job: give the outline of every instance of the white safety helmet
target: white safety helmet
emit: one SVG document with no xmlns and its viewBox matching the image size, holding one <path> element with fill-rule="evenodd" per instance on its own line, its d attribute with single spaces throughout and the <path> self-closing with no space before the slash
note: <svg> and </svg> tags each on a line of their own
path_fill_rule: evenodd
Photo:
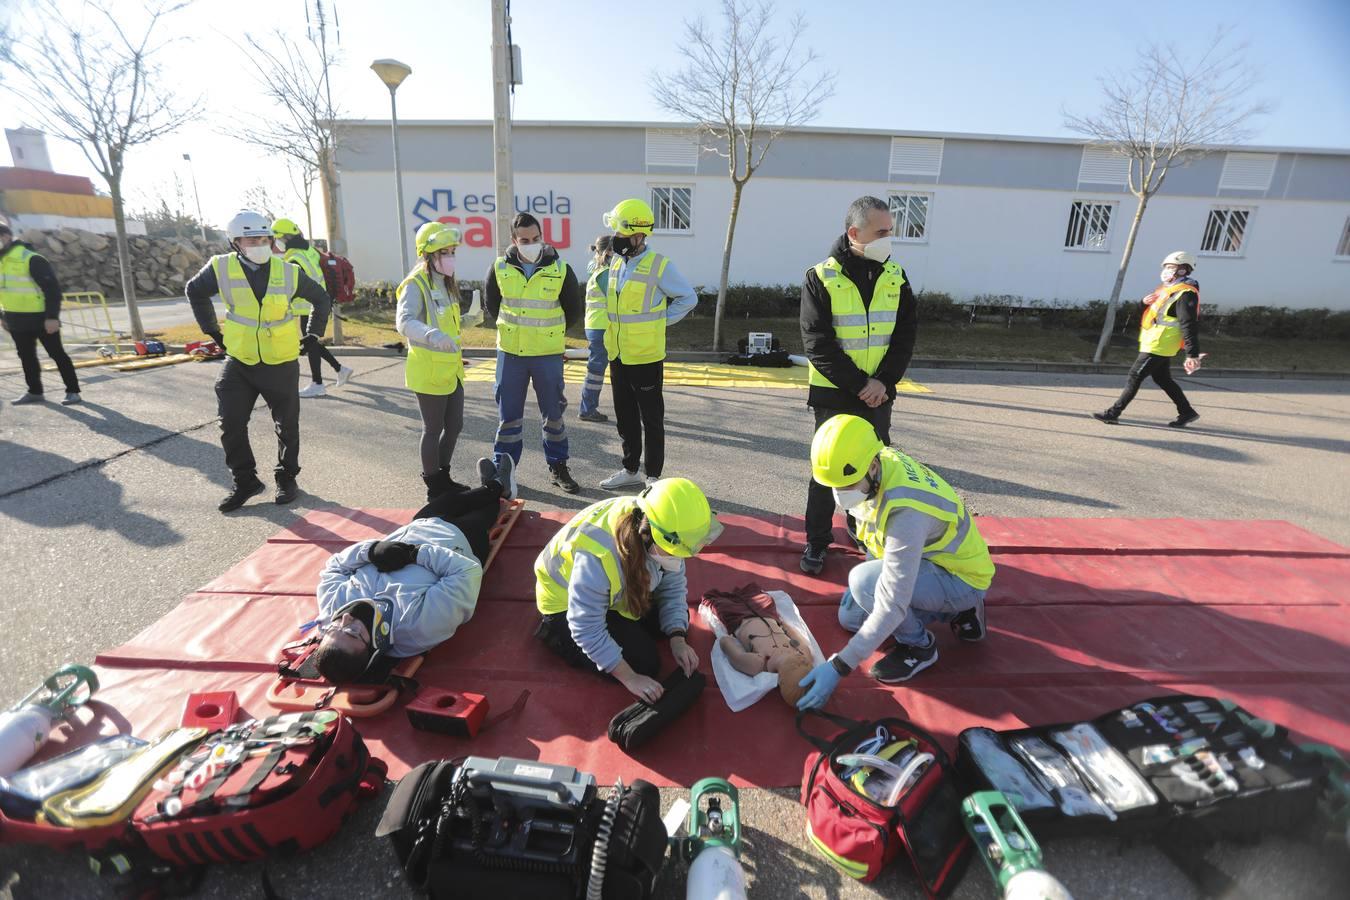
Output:
<svg viewBox="0 0 1350 900">
<path fill-rule="evenodd" d="M 228 223 L 226 231 L 228 239 L 232 242 L 242 237 L 266 237 L 270 240 L 272 236 L 271 219 L 254 210 L 239 210 Z"/>
<path fill-rule="evenodd" d="M 1161 265 L 1184 265 L 1188 266 L 1193 270 L 1196 266 L 1196 261 L 1194 255 L 1186 251 L 1176 251 L 1166 256 Z"/>
</svg>

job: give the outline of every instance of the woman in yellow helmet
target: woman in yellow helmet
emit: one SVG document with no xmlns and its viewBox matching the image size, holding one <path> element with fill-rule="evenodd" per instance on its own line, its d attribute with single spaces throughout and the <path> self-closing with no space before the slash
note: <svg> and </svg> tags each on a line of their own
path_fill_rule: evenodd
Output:
<svg viewBox="0 0 1350 900">
<path fill-rule="evenodd" d="M 685 563 L 718 536 L 722 529 L 702 490 L 686 478 L 658 479 L 637 496 L 623 496 L 599 502 L 582 510 L 548 542 L 535 561 L 537 607 L 541 616 L 535 635 L 572 666 L 610 675 L 640 699 L 651 702 L 661 697 L 660 659 L 655 637 L 667 636 L 675 662 L 688 675 L 696 669 L 700 659 L 687 641 L 689 621 Z"/>
</svg>

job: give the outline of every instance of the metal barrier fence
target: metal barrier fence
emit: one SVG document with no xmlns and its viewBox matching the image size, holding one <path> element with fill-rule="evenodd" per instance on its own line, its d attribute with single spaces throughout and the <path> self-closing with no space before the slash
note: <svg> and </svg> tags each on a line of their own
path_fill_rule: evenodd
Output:
<svg viewBox="0 0 1350 900">
<path fill-rule="evenodd" d="M 69 292 L 62 295 L 61 321 L 63 342 L 67 344 L 85 344 L 95 347 L 111 346 L 113 354 L 119 354 L 130 347 L 121 338 L 113 323 L 106 299 L 101 292 Z"/>
</svg>

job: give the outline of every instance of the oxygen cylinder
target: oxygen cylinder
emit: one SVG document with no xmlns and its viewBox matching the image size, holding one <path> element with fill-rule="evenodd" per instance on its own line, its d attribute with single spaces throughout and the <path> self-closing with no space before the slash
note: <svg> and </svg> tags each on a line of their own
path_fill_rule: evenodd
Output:
<svg viewBox="0 0 1350 900">
<path fill-rule="evenodd" d="M 684 848 L 684 857 L 691 860 L 688 876 L 686 895 L 687 900 L 746 900 L 744 873 L 739 862 L 740 828 L 738 791 L 723 779 L 707 778 L 696 783 L 691 790 L 691 808 Z M 725 796 L 729 802 L 729 809 L 724 809 L 719 794 Z M 704 795 L 708 795 L 705 808 Z"/>
<path fill-rule="evenodd" d="M 46 742 L 55 721 L 87 701 L 98 688 L 97 676 L 89 669 L 78 665 L 67 665 L 59 670 L 12 708 L 0 715 L 0 777 L 6 777 L 21 769 Z"/>
<path fill-rule="evenodd" d="M 1072 900 L 1071 896 L 1061 883 L 1042 868 L 1042 855 L 1038 844 L 1014 808 L 1000 791 L 985 791 L 972 794 L 963 801 L 961 807 L 964 825 L 996 883 L 1001 888 L 1003 900 Z"/>
</svg>

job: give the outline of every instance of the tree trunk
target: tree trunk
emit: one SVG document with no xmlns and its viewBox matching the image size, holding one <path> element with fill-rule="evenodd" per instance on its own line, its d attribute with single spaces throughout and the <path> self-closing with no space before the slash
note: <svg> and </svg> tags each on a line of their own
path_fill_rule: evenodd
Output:
<svg viewBox="0 0 1350 900">
<path fill-rule="evenodd" d="M 145 334 L 136 302 L 135 286 L 126 231 L 125 214 L 119 176 L 107 178 L 113 204 L 116 243 L 123 293 L 133 340 L 145 341 Z"/>
<path fill-rule="evenodd" d="M 729 272 L 735 231 L 744 183 L 733 179 L 733 195 L 724 247 L 717 300 L 715 310 L 713 350 L 718 352 L 722 351 L 721 335 L 725 304 L 728 288 Z"/>
<path fill-rule="evenodd" d="M 318 160 L 319 179 L 325 211 L 325 220 L 329 252 L 340 255 L 345 255 L 345 240 L 342 235 L 336 204 L 337 191 L 335 162 L 331 153 L 327 151 L 321 151 Z M 338 304 L 334 299 L 331 315 L 334 342 L 339 346 L 343 344 L 344 338 Z"/>
<path fill-rule="evenodd" d="M 1106 313 L 1106 316 L 1096 351 L 1093 358 L 1094 363 L 1103 362 L 1115 324 L 1117 309 L 1125 277 L 1131 258 L 1138 231 L 1150 194 L 1144 193 L 1139 196 L 1138 205 L 1127 238 Z"/>
</svg>

